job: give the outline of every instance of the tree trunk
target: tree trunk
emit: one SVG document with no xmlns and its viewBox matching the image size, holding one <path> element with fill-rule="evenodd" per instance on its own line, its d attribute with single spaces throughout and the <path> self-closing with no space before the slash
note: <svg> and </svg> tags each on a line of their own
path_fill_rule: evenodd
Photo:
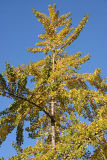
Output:
<svg viewBox="0 0 107 160">
<path fill-rule="evenodd" d="M 52 147 L 54 150 L 55 146 L 55 127 L 54 114 L 54 101 L 52 99 L 51 106 L 51 114 L 53 118 L 53 120 L 51 120 L 52 134 Z"/>
<path fill-rule="evenodd" d="M 52 96 L 51 107 L 51 114 L 52 118 L 51 122 L 52 132 L 52 147 L 54 150 L 55 146 L 55 117 L 54 117 L 55 103 L 53 98 Z M 55 68 L 54 70 L 55 58 L 55 52 L 53 52 L 52 57 L 52 72 L 54 72 Z M 54 80 L 53 81 L 54 83 Z"/>
</svg>

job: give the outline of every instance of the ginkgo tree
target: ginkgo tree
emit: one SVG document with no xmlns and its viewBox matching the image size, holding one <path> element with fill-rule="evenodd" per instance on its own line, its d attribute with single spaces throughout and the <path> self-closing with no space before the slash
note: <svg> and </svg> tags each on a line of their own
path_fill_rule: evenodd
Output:
<svg viewBox="0 0 107 160">
<path fill-rule="evenodd" d="M 17 129 L 16 136 L 16 143 L 14 145 L 18 151 L 17 155 L 8 159 L 10 160 L 50 160 L 54 159 L 57 160 L 75 160 L 80 158 L 94 160 L 107 160 L 107 154 L 106 150 L 107 146 L 106 141 L 107 117 L 106 115 L 107 99 L 107 94 L 106 96 L 107 86 L 106 79 L 102 79 L 100 75 L 102 69 L 95 69 L 94 73 L 83 73 L 85 74 L 77 73 L 81 65 L 90 59 L 90 54 L 82 57 L 80 51 L 72 55 L 67 54 L 66 49 L 79 35 L 88 20 L 88 15 L 86 14 L 76 28 L 71 27 L 72 25 L 71 13 L 69 13 L 59 16 L 59 13 L 56 9 L 55 3 L 53 6 L 49 5 L 49 16 L 48 16 L 33 9 L 34 14 L 43 25 L 45 32 L 37 37 L 42 41 L 37 42 L 35 48 L 28 48 L 27 51 L 34 53 L 43 52 L 47 57 L 36 62 L 31 62 L 27 65 L 23 65 L 16 67 L 11 66 L 8 62 L 6 65 L 6 71 L 2 74 L 0 74 L 0 95 L 13 99 L 15 101 L 9 107 L 0 113 L 1 118 L 0 121 L 0 144 L 6 139 L 7 135 L 11 133 L 15 128 Z M 34 139 L 35 143 L 35 146 L 29 146 L 23 150 L 20 146 L 24 143 L 23 136 L 23 129 L 25 121 L 29 121 L 30 125 L 25 128 L 30 138 Z M 31 81 L 34 85 L 33 89 L 30 89 L 27 84 L 30 75 L 32 77 Z M 79 116 L 81 116 L 88 119 L 89 123 L 81 122 Z M 88 146 L 93 145 L 93 154 L 88 150 Z"/>
</svg>

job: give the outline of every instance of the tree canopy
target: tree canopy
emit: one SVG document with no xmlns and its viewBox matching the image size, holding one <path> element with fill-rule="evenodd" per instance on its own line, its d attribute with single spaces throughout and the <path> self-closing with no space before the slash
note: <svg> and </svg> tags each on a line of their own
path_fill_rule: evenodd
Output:
<svg viewBox="0 0 107 160">
<path fill-rule="evenodd" d="M 81 158 L 85 160 L 87 159 L 94 160 L 107 160 L 107 154 L 106 150 L 107 146 L 106 140 L 107 118 L 106 114 L 107 100 L 107 87 L 106 78 L 102 79 L 101 74 L 101 69 L 97 68 L 93 73 L 81 73 L 77 71 L 80 69 L 81 65 L 90 59 L 90 54 L 83 57 L 80 51 L 72 55 L 67 54 L 66 48 L 75 40 L 76 40 L 88 20 L 88 14 L 86 14 L 76 28 L 72 27 L 71 13 L 69 13 L 59 16 L 59 11 L 56 10 L 56 4 L 53 4 L 53 6 L 49 5 L 49 16 L 48 16 L 33 9 L 33 13 L 44 27 L 44 32 L 37 37 L 41 40 L 36 43 L 36 47 L 27 49 L 27 51 L 34 53 L 43 52 L 47 57 L 36 62 L 31 62 L 27 65 L 23 65 L 16 67 L 11 66 L 8 62 L 6 65 L 6 71 L 2 74 L 0 74 L 0 95 L 14 100 L 14 103 L 12 104 L 6 109 L 0 113 L 0 144 L 6 140 L 7 135 L 11 133 L 17 127 L 16 138 L 16 143 L 14 145 L 18 152 L 16 156 L 9 158 L 9 160 L 20 160 L 18 159 L 27 160 L 29 159 L 34 160 L 53 160 L 51 159 L 60 160 L 75 160 Z M 30 121 L 30 126 L 25 128 L 30 138 L 34 139 L 35 143 L 35 147 L 29 146 L 23 150 L 20 146 L 24 143 L 23 136 L 23 129 L 25 121 Z M 34 88 L 30 89 L 27 84 L 29 76 L 32 76 L 31 83 L 34 83 Z M 91 144 L 94 148 L 93 154 L 87 149 Z M 88 123 L 81 121 L 79 117 L 81 115 L 84 119 L 88 119 Z"/>
</svg>

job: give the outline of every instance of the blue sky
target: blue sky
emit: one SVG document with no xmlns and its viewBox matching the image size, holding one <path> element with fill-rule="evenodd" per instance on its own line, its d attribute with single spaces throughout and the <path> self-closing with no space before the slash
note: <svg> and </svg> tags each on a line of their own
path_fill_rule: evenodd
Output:
<svg viewBox="0 0 107 160">
<path fill-rule="evenodd" d="M 78 38 L 69 48 L 69 54 L 73 54 L 80 51 L 85 55 L 89 53 L 91 54 L 91 60 L 82 66 L 82 72 L 94 72 L 95 68 L 102 68 L 102 76 L 106 78 L 107 58 L 107 22 L 106 18 L 107 12 L 107 0 L 68 0 L 30 0 L 1 0 L 0 3 L 0 74 L 5 70 L 5 62 L 9 61 L 12 66 L 17 66 L 23 64 L 27 64 L 31 61 L 37 61 L 44 57 L 43 53 L 33 54 L 26 51 L 27 48 L 33 47 L 38 40 L 37 35 L 43 33 L 43 29 L 42 25 L 38 22 L 36 18 L 32 12 L 32 8 L 34 8 L 41 12 L 48 14 L 48 5 L 56 2 L 57 8 L 60 12 L 60 15 L 68 12 L 72 12 L 72 23 L 75 28 L 87 12 L 90 16 L 88 22 Z M 6 158 L 15 154 L 15 150 L 10 146 L 11 141 L 15 140 L 15 130 L 14 133 L 9 135 L 5 141 L 0 149 L 0 157 L 4 156 Z M 4 109 L 12 102 L 4 98 L 0 97 L 0 110 Z M 27 145 L 34 144 L 34 140 L 32 141 L 27 139 L 27 134 L 24 141 L 26 141 L 24 147 L 27 147 Z"/>
</svg>

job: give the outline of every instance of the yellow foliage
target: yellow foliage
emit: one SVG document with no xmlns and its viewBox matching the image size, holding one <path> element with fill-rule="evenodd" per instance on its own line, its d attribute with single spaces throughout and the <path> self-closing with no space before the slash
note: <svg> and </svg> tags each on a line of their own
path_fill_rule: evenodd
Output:
<svg viewBox="0 0 107 160">
<path fill-rule="evenodd" d="M 29 121 L 30 126 L 25 128 L 29 135 L 30 138 L 36 139 L 35 147 L 29 146 L 15 156 L 8 159 L 11 160 L 28 160 L 29 158 L 33 160 L 48 160 L 57 159 L 73 160 L 82 158 L 100 160 L 99 157 L 107 159 L 106 149 L 107 145 L 106 143 L 107 115 L 106 110 L 107 112 L 107 84 L 105 79 L 103 80 L 100 75 L 102 69 L 95 69 L 94 73 L 84 73 L 82 74 L 77 72 L 81 65 L 90 59 L 90 55 L 87 55 L 81 58 L 81 51 L 69 56 L 65 51 L 66 47 L 70 45 L 79 35 L 88 20 L 88 15 L 86 14 L 76 28 L 71 27 L 71 23 L 70 12 L 59 17 L 59 14 L 56 9 L 55 3 L 53 6 L 49 5 L 49 16 L 48 16 L 33 9 L 33 12 L 38 19 L 43 25 L 45 30 L 45 33 L 39 35 L 40 41 L 35 44 L 40 47 L 28 48 L 27 51 L 35 53 L 40 52 L 44 52 L 44 54 L 50 54 L 45 58 L 36 62 L 31 62 L 27 65 L 22 65 L 17 67 L 13 67 L 8 64 L 6 66 L 6 72 L 4 73 L 5 79 L 0 73 L 0 94 L 3 96 L 14 99 L 14 103 L 6 110 L 0 113 L 1 118 L 0 121 L 0 144 L 5 140 L 7 135 L 16 127 L 17 129 L 17 142 L 19 147 L 22 143 L 23 137 L 23 129 L 24 121 Z M 90 144 L 95 148 L 93 155 L 88 155 L 87 151 Z M 30 82 L 34 83 L 33 89 L 29 88 L 29 76 L 33 77 Z M 52 144 L 52 136 L 55 141 L 55 149 Z M 81 122 L 80 116 L 88 122 Z M 53 134 L 53 127 L 55 130 L 55 137 Z M 61 26 L 61 30 L 57 28 Z"/>
</svg>

